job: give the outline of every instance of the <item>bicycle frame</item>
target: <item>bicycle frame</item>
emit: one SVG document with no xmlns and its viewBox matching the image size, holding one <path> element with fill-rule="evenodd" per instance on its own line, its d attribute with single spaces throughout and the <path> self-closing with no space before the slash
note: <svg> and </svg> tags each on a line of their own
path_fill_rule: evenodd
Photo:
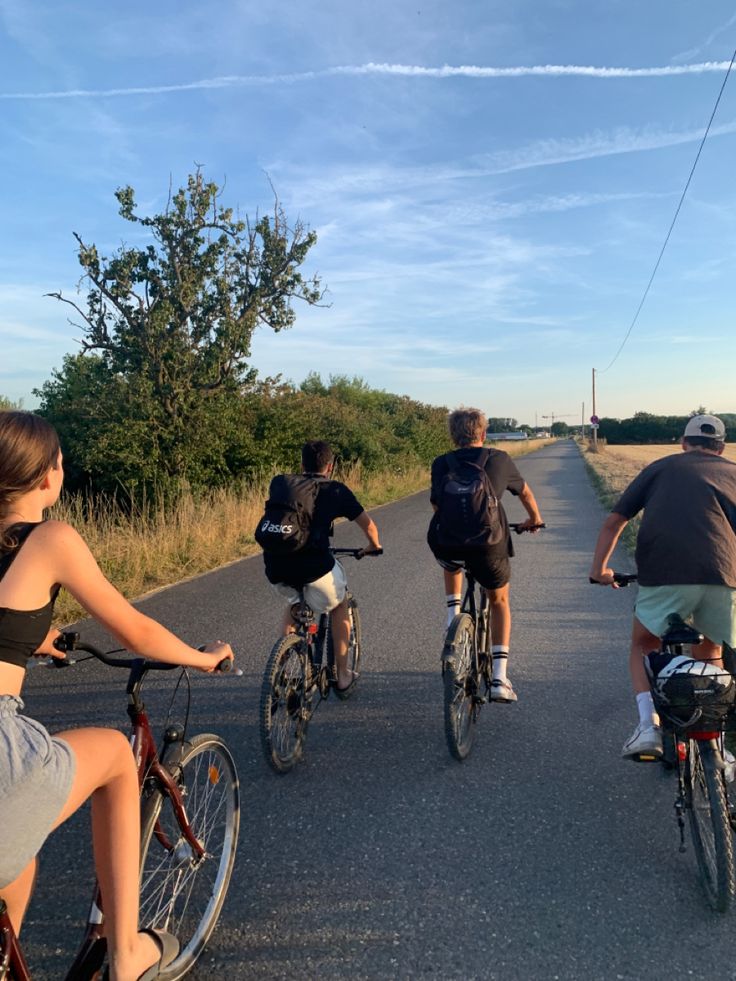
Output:
<svg viewBox="0 0 736 981">
<path fill-rule="evenodd" d="M 174 768 L 176 764 L 176 748 L 184 742 L 184 731 L 171 726 L 165 735 L 162 759 L 159 756 L 141 694 L 142 683 L 149 670 L 171 670 L 180 666 L 174 664 L 152 662 L 139 658 L 113 659 L 90 645 L 79 643 L 77 634 L 67 633 L 62 635 L 64 639 L 63 649 L 70 651 L 86 651 L 110 666 L 129 668 L 130 672 L 126 692 L 128 696 L 127 712 L 131 722 L 131 741 L 141 792 L 149 784 L 169 796 L 182 833 L 199 861 L 205 856 L 204 848 L 194 835 L 189 822 L 180 790 L 169 767 Z M 65 981 L 91 981 L 101 969 L 106 951 L 106 942 L 103 929 L 104 918 L 99 885 L 96 881 L 84 934 L 75 958 L 65 977 Z M 33 981 L 8 914 L 6 905 L 0 898 L 0 981 L 11 971 L 14 981 Z M 164 848 L 171 850 L 172 846 L 157 821 L 155 835 Z"/>
<path fill-rule="evenodd" d="M 296 624 L 296 633 L 304 640 L 309 664 L 313 674 L 312 679 L 315 683 L 320 695 L 320 700 L 324 700 L 329 695 L 329 687 L 328 666 L 324 664 L 324 653 L 327 634 L 329 627 L 329 614 L 323 613 L 315 620 L 315 614 L 304 598 L 303 592 L 300 591 L 300 601 L 292 607 L 292 617 Z"/>
<path fill-rule="evenodd" d="M 490 636 L 490 616 L 488 596 L 485 590 L 481 588 L 479 603 L 476 597 L 476 580 L 469 571 L 465 568 L 466 589 L 461 608 L 461 613 L 467 613 L 473 621 L 474 627 L 473 653 L 474 663 L 474 670 L 477 676 L 480 670 L 480 655 L 487 652 L 488 643 Z"/>
</svg>

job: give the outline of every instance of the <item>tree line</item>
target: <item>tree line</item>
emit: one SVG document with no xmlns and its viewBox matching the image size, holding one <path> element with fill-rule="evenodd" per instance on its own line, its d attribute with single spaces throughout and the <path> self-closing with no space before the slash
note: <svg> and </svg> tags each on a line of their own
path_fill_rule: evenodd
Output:
<svg viewBox="0 0 736 981">
<path fill-rule="evenodd" d="M 701 406 L 686 415 L 657 415 L 641 411 L 626 419 L 602 417 L 599 422 L 598 436 L 605 439 L 610 444 L 656 444 L 676 442 L 681 438 L 688 419 L 694 415 L 703 414 L 709 411 Z M 724 422 L 727 432 L 736 433 L 736 414 L 715 412 Z"/>
<path fill-rule="evenodd" d="M 119 214 L 129 226 L 134 245 L 122 245 L 108 257 L 74 232 L 82 275 L 80 291 L 70 298 L 59 291 L 48 295 L 65 305 L 81 335 L 81 351 L 65 357 L 61 367 L 34 393 L 40 400 L 38 411 L 55 425 L 65 451 L 68 488 L 132 496 L 175 493 L 179 487 L 209 489 L 235 480 L 299 468 L 299 447 L 306 439 L 325 438 L 344 462 L 359 461 L 369 470 L 425 464 L 446 447 L 446 410 L 372 388 L 359 378 L 311 375 L 300 384 L 260 376 L 250 363 L 251 341 L 257 327 L 280 332 L 294 325 L 296 302 L 324 306 L 326 292 L 318 277 L 305 275 L 302 268 L 317 238 L 300 220 L 290 223 L 275 195 L 272 212 L 250 219 L 223 205 L 221 188 L 197 171 L 169 199 L 160 214 L 140 215 L 131 186 L 115 191 Z"/>
</svg>

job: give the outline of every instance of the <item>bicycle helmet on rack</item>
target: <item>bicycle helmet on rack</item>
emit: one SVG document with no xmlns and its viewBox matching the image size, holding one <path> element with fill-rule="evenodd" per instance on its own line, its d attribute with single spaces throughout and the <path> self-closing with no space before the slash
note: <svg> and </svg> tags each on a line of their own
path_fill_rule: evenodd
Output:
<svg viewBox="0 0 736 981">
<path fill-rule="evenodd" d="M 644 662 L 650 682 L 654 703 L 662 719 L 679 730 L 693 727 L 722 729 L 726 717 L 736 701 L 736 684 L 732 675 L 722 667 L 684 655 L 674 655 L 666 651 L 658 651 L 645 655 Z"/>
</svg>

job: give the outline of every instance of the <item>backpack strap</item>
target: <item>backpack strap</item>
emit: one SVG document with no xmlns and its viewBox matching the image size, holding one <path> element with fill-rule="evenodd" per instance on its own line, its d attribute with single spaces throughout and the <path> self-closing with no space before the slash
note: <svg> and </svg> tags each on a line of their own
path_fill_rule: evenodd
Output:
<svg viewBox="0 0 736 981">
<path fill-rule="evenodd" d="M 481 464 L 479 464 L 485 472 L 490 486 L 494 496 L 498 502 L 498 495 L 487 470 L 487 466 L 492 454 L 491 448 L 484 448 L 484 457 Z"/>
</svg>

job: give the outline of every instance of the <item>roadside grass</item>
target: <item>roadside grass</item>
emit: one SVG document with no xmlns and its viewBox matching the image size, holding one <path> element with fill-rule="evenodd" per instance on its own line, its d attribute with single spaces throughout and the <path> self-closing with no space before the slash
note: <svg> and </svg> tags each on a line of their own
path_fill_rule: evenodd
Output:
<svg viewBox="0 0 736 981">
<path fill-rule="evenodd" d="M 252 535 L 266 500 L 269 480 L 264 479 L 199 495 L 183 491 L 174 507 L 164 506 L 163 502 L 152 502 L 131 512 L 110 499 L 89 500 L 78 497 L 64 497 L 52 510 L 50 517 L 65 521 L 74 526 L 87 543 L 107 578 L 127 597 L 132 599 L 260 551 Z M 429 468 L 418 466 L 366 474 L 359 463 L 341 469 L 335 476 L 349 485 L 367 510 L 429 488 Z M 62 590 L 56 605 L 55 618 L 57 624 L 69 623 L 87 615 L 71 595 Z M 550 441 L 532 439 L 521 446 L 503 444 L 503 449 L 515 456 L 533 451 Z"/>
<path fill-rule="evenodd" d="M 587 442 L 577 441 L 592 486 L 605 508 L 609 511 L 625 488 L 650 460 L 646 459 L 637 460 L 635 457 L 617 453 L 611 447 L 599 445 L 597 452 L 588 452 Z M 627 550 L 633 554 L 641 518 L 637 516 L 628 523 L 621 536 L 621 541 Z M 644 449 L 652 449 L 649 447 L 615 447 L 615 450 Z M 666 455 L 660 451 L 659 456 Z M 650 458 L 657 459 L 656 455 Z"/>
</svg>

